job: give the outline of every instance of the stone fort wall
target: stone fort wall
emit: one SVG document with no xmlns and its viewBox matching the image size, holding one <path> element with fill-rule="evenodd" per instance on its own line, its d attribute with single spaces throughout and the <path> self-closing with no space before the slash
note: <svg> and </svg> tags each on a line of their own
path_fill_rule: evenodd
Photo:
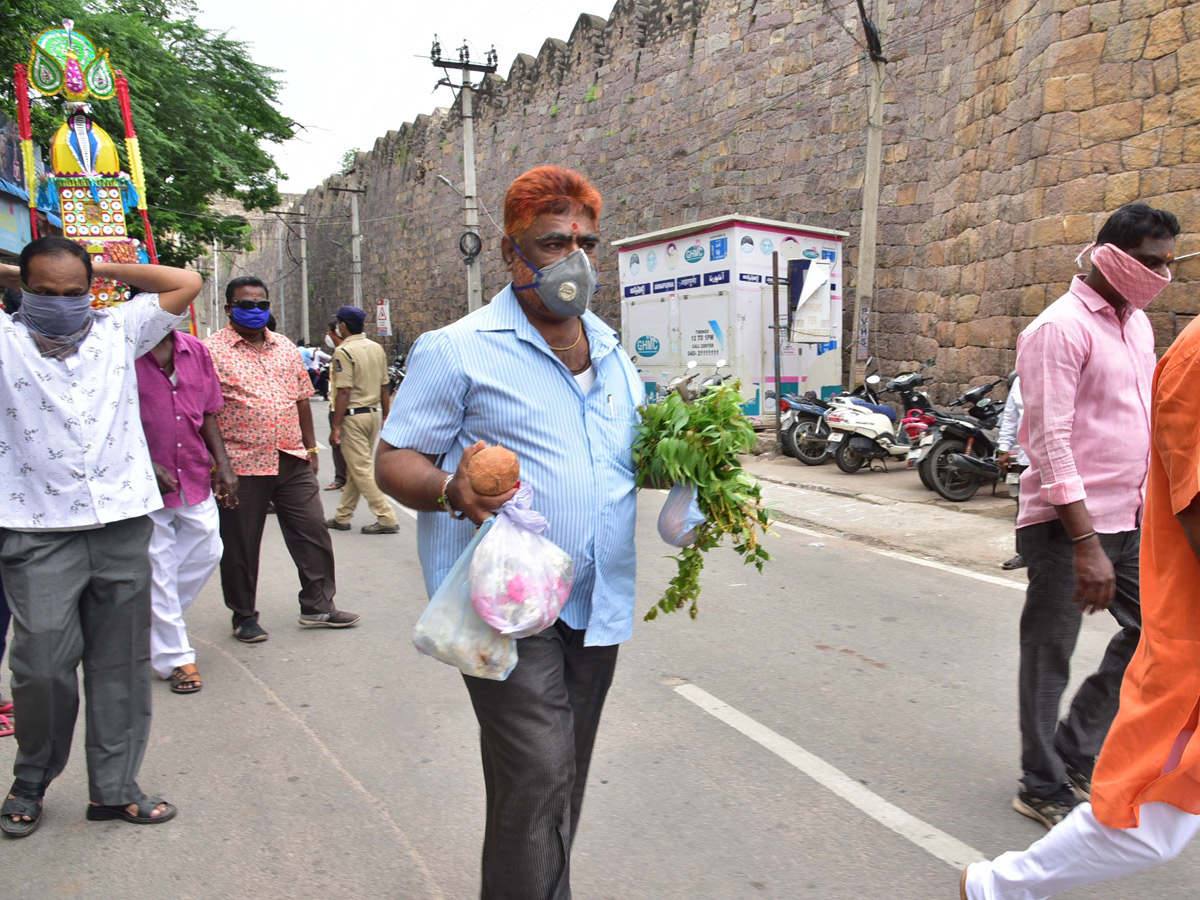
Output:
<svg viewBox="0 0 1200 900">
<path fill-rule="evenodd" d="M 1079 252 L 1114 208 L 1136 198 L 1174 211 L 1185 225 L 1180 254 L 1200 246 L 1200 4 L 1183 0 L 896 0 L 884 36 L 887 70 L 877 284 L 871 349 L 888 375 L 935 357 L 936 396 L 943 401 L 966 384 L 1000 376 L 1013 368 L 1016 336 L 1030 319 L 1065 290 Z M 852 309 L 863 174 L 868 66 L 854 4 L 839 0 L 618 0 L 607 19 L 583 14 L 568 41 L 547 39 L 536 56 L 518 55 L 505 78 L 489 76 L 477 103 L 476 148 L 479 195 L 498 221 L 506 186 L 520 171 L 549 162 L 587 173 L 606 199 L 600 229 L 609 240 L 733 212 L 849 230 L 845 304 Z M 362 221 L 364 298 L 390 297 L 393 322 L 404 343 L 465 313 L 465 274 L 457 245 L 461 224 L 460 197 L 435 179 L 440 174 L 461 185 L 461 122 L 457 107 L 421 116 L 380 137 L 355 163 Z M 319 337 L 327 314 L 350 298 L 349 244 L 348 195 L 330 190 L 346 180 L 334 175 L 299 198 L 307 211 L 312 333 Z M 1161 349 L 1200 308 L 1200 258 L 1176 265 L 1176 280 L 1149 309 Z M 601 260 L 603 286 L 594 308 L 615 326 L 619 321 L 615 250 L 605 247 Z M 498 235 L 483 216 L 485 298 L 505 285 Z M 238 270 L 276 271 L 275 247 L 238 259 Z M 298 316 L 299 272 L 288 273 L 289 318 Z"/>
</svg>

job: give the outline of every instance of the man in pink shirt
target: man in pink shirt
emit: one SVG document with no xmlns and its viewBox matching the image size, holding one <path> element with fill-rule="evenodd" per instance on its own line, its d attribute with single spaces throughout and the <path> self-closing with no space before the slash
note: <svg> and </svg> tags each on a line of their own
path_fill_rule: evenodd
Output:
<svg viewBox="0 0 1200 900">
<path fill-rule="evenodd" d="M 1084 253 L 1092 251 L 1090 273 L 1076 276 L 1067 291 L 1028 326 L 1018 340 L 1017 365 L 1025 408 L 1018 439 L 1031 461 L 1022 478 L 1017 548 L 1028 565 L 1029 585 L 1020 626 L 1020 715 L 1023 777 L 1013 808 L 1051 829 L 1090 793 L 1093 766 L 1117 709 L 1121 679 L 1140 638 L 1139 568 L 1140 527 L 1149 456 L 1151 388 L 1155 362 L 1153 329 L 1143 309 L 1170 280 L 1168 267 L 1180 227 L 1173 213 L 1131 203 L 1116 210 Z M 1098 669 L 1083 683 L 1061 723 L 1058 716 L 1083 615 L 1109 609 L 1119 626 Z"/>
<path fill-rule="evenodd" d="M 151 665 L 160 678 L 169 680 L 175 693 L 195 693 L 203 686 L 183 617 L 220 562 L 222 550 L 219 528 L 218 505 L 232 509 L 237 503 L 237 478 L 231 467 L 214 414 L 223 406 L 221 388 L 209 352 L 197 337 L 173 330 L 149 352 L 136 360 L 140 415 L 148 447 L 163 498 L 164 508 L 149 514 L 153 527 L 149 547 L 151 567 Z"/>
</svg>

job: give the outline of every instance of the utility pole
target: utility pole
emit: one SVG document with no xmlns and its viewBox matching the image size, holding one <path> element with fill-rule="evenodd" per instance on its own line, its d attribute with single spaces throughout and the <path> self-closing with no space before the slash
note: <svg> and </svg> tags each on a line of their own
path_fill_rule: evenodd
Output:
<svg viewBox="0 0 1200 900">
<path fill-rule="evenodd" d="M 883 54 L 880 33 L 887 28 L 888 0 L 875 0 L 875 21 L 868 17 L 863 0 L 857 0 L 872 66 L 868 105 L 867 137 L 854 316 L 852 326 L 855 330 L 854 349 L 851 360 L 850 389 L 857 387 L 861 381 L 867 359 L 875 276 L 877 219 L 882 154 L 883 106 L 882 100 L 886 58 Z"/>
<path fill-rule="evenodd" d="M 300 243 L 301 289 L 301 322 L 300 337 L 302 342 L 306 344 L 309 342 L 309 307 L 306 228 L 305 206 L 301 205 L 299 209 L 300 213 L 299 235 Z"/>
<path fill-rule="evenodd" d="M 333 187 L 333 191 L 338 192 L 349 193 L 351 209 L 352 305 L 362 308 L 362 290 L 361 237 L 359 221 L 358 195 L 366 193 L 365 189 L 354 187 Z M 344 174 L 350 175 L 354 173 L 354 168 Z"/>
<path fill-rule="evenodd" d="M 280 332 L 286 335 L 286 304 L 284 270 L 284 230 L 285 226 L 282 217 L 277 217 L 278 271 L 278 297 L 280 314 L 278 323 Z"/>
<path fill-rule="evenodd" d="M 478 87 L 470 81 L 470 73 L 475 72 L 486 74 L 495 73 L 497 66 L 497 56 L 494 47 L 488 52 L 485 65 L 470 63 L 469 49 L 465 41 L 458 51 L 458 62 L 441 59 L 441 47 L 435 35 L 431 51 L 431 64 L 446 71 L 446 77 L 438 81 L 439 86 L 456 87 L 449 79 L 448 69 L 458 69 L 463 73 L 459 92 L 463 122 L 463 207 L 465 232 L 460 238 L 459 244 L 467 269 L 467 286 L 468 312 L 483 306 L 481 277 L 478 255 L 482 245 L 478 227 L 478 204 L 476 189 L 473 117 L 473 96 Z"/>
<path fill-rule="evenodd" d="M 219 266 L 217 242 L 215 235 L 212 241 L 212 253 L 213 265 L 211 299 L 211 308 L 208 326 L 210 335 L 218 330 L 217 326 L 220 306 L 218 289 L 219 275 Z"/>
</svg>

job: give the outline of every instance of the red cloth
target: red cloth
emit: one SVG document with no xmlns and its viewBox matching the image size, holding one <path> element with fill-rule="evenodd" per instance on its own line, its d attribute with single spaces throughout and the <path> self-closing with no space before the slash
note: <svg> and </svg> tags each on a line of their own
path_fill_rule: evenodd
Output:
<svg viewBox="0 0 1200 900">
<path fill-rule="evenodd" d="M 1117 533 L 1135 530 L 1139 522 L 1149 461 L 1151 389 L 1155 363 L 1153 328 L 1144 312 L 1127 307 L 1119 318 L 1114 307 L 1076 276 L 1067 293 L 1052 304 L 1027 327 L 1018 340 L 1017 366 L 1025 409 L 1017 441 L 1030 457 L 1030 466 L 1023 475 L 1018 528 L 1058 518 L 1054 507 L 1084 499 L 1096 532 Z"/>
<path fill-rule="evenodd" d="M 278 456 L 280 452 L 307 460 L 308 455 L 303 443 L 296 403 L 313 395 L 312 383 L 294 344 L 284 336 L 265 330 L 265 340 L 262 350 L 257 350 L 229 325 L 204 341 L 211 354 L 226 404 L 217 415 L 222 436 L 234 471 L 243 476 L 278 474 Z"/>
<path fill-rule="evenodd" d="M 205 415 L 216 413 L 223 405 L 221 387 L 208 351 L 199 339 L 175 330 L 174 370 L 178 381 L 174 386 L 158 364 L 152 352 L 144 354 L 136 360 L 141 419 L 152 461 L 164 467 L 178 478 L 183 491 L 163 495 L 164 507 L 171 508 L 199 504 L 211 494 L 211 456 L 200 434 Z"/>
</svg>

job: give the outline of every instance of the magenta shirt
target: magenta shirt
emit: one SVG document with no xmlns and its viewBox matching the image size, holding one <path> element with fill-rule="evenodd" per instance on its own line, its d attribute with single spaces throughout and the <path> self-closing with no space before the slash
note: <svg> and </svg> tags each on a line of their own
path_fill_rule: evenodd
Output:
<svg viewBox="0 0 1200 900">
<path fill-rule="evenodd" d="M 200 434 L 205 414 L 213 414 L 224 405 L 221 390 L 207 347 L 195 337 L 175 330 L 174 365 L 176 384 L 171 381 L 158 365 L 153 354 L 148 352 L 136 360 L 141 419 L 152 461 L 172 472 L 179 481 L 183 492 L 163 495 L 164 507 L 171 508 L 197 504 L 207 499 L 211 492 L 211 456 Z"/>
<path fill-rule="evenodd" d="M 1017 368 L 1025 408 L 1017 439 L 1029 456 L 1030 466 L 1022 476 L 1018 527 L 1057 519 L 1056 506 L 1084 500 L 1096 531 L 1103 533 L 1131 532 L 1140 525 L 1149 462 L 1151 389 L 1156 361 L 1152 325 L 1144 312 L 1126 306 L 1123 317 L 1077 275 L 1068 292 L 1053 303 L 1026 328 L 1018 340 Z"/>
</svg>

